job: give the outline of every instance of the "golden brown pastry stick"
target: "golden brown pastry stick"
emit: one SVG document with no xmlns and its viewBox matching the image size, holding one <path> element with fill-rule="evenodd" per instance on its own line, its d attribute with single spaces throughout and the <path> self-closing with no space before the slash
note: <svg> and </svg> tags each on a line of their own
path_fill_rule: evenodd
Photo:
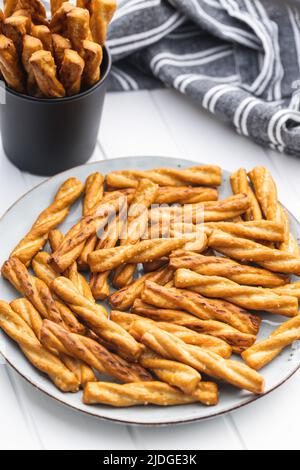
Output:
<svg viewBox="0 0 300 470">
<path fill-rule="evenodd" d="M 141 333 L 141 341 L 156 352 L 164 357 L 182 362 L 214 378 L 223 380 L 235 386 L 249 391 L 253 393 L 260 394 L 264 392 L 264 381 L 263 377 L 243 363 L 229 359 L 225 359 L 210 351 L 194 346 L 188 345 L 172 334 L 164 331 L 151 324 L 145 326 L 145 322 L 141 322 L 137 321 L 133 327 Z"/>
<path fill-rule="evenodd" d="M 49 51 L 53 54 L 53 48 L 52 35 L 50 30 L 47 26 L 43 25 L 33 25 L 31 29 L 31 35 L 37 38 L 42 42 L 44 50 Z"/>
<path fill-rule="evenodd" d="M 141 298 L 147 303 L 155 306 L 161 308 L 185 310 L 203 320 L 215 320 L 223 322 L 244 333 L 248 334 L 257 335 L 261 321 L 258 316 L 251 314 L 227 301 L 222 301 L 214 299 L 208 299 L 195 292 L 174 288 L 168 288 L 154 283 L 150 281 L 146 281 L 144 289 Z"/>
<path fill-rule="evenodd" d="M 246 363 L 255 370 L 259 370 L 273 360 L 286 347 L 290 345 L 294 342 L 300 340 L 300 317 L 299 315 L 281 324 L 275 331 L 273 331 L 269 337 L 255 344 L 244 352 L 242 356 Z"/>
<path fill-rule="evenodd" d="M 59 98 L 65 96 L 65 90 L 63 86 L 56 77 L 56 66 L 52 55 L 50 51 L 36 51 L 31 57 L 29 62 L 32 66 L 36 81 L 41 92 L 44 97 L 49 98 Z"/>
<path fill-rule="evenodd" d="M 143 290 L 144 286 L 146 280 L 151 280 L 157 284 L 164 285 L 168 283 L 173 277 L 173 270 L 168 267 L 164 267 L 159 270 L 155 272 L 151 272 L 144 275 L 134 281 L 129 285 L 120 290 L 115 292 L 110 296 L 109 301 L 111 306 L 120 310 L 126 310 L 130 308 L 133 304 L 135 300 L 140 296 Z"/>
<path fill-rule="evenodd" d="M 188 288 L 207 297 L 218 298 L 224 299 L 243 308 L 247 308 L 253 310 L 265 311 L 270 313 L 292 317 L 298 314 L 298 301 L 296 297 L 279 295 L 269 289 L 258 287 L 240 285 L 228 279 L 217 276 L 206 276 L 199 274 L 187 269 L 178 269 L 175 273 L 175 286 L 179 288 Z"/>
<path fill-rule="evenodd" d="M 81 55 L 83 54 L 83 41 L 90 39 L 90 28 L 89 24 L 90 20 L 89 10 L 77 7 L 74 7 L 71 11 L 67 13 L 67 25 L 68 37 L 70 40 L 74 49 Z"/>
<path fill-rule="evenodd" d="M 53 53 L 56 65 L 60 68 L 64 55 L 64 51 L 67 49 L 71 49 L 72 45 L 69 39 L 62 36 L 63 35 L 57 34 L 52 34 Z"/>
<path fill-rule="evenodd" d="M 85 66 L 83 74 L 83 83 L 85 87 L 91 87 L 97 83 L 100 79 L 101 72 L 100 68 L 103 58 L 103 52 L 102 47 L 98 44 L 89 40 L 84 40 L 82 44 L 82 50 L 83 48 L 82 55 L 85 62 Z"/>
<path fill-rule="evenodd" d="M 31 28 L 31 21 L 28 17 L 19 15 L 21 16 L 12 16 L 4 19 L 2 27 L 2 31 L 5 36 L 13 41 L 16 49 L 20 54 L 22 51 L 23 35 L 30 34 Z"/>
<path fill-rule="evenodd" d="M 56 34 L 60 34 L 63 36 L 67 36 L 68 31 L 67 24 L 67 15 L 71 10 L 75 8 L 75 6 L 69 2 L 68 1 L 63 3 L 62 3 L 61 7 L 56 10 L 56 11 L 52 17 L 50 23 L 50 28 L 51 32 Z"/>
<path fill-rule="evenodd" d="M 59 342 L 55 337 L 49 350 L 56 355 L 59 354 L 59 357 L 68 369 L 75 374 L 79 381 L 81 386 L 84 386 L 87 382 L 96 380 L 93 370 L 85 363 L 80 360 L 72 358 L 63 351 L 59 353 L 60 349 L 60 343 Z M 41 331 L 43 322 L 41 317 L 37 310 L 34 307 L 31 302 L 24 298 L 19 298 L 10 303 L 11 308 L 21 317 L 34 332 L 39 341 L 41 338 Z"/>
<path fill-rule="evenodd" d="M 284 237 L 284 228 L 282 224 L 274 221 L 258 220 L 259 221 L 235 222 L 213 222 L 205 224 L 205 229 L 209 232 L 214 229 L 218 229 L 230 234 L 241 238 L 245 238 L 260 241 L 281 242 Z"/>
<path fill-rule="evenodd" d="M 83 203 L 83 216 L 93 215 L 97 209 L 103 197 L 104 185 L 104 178 L 102 174 L 98 172 L 89 175 L 86 180 L 85 187 L 85 191 Z"/>
<path fill-rule="evenodd" d="M 200 402 L 208 406 L 217 404 L 218 400 L 218 390 L 216 384 L 209 382 L 201 382 L 193 395 L 187 395 L 165 383 L 161 382 L 141 382 L 122 385 L 104 382 L 89 383 L 85 388 L 82 401 L 86 404 L 95 404 L 99 403 L 116 407 L 125 407 L 151 404 L 161 406 L 169 406 Z"/>
<path fill-rule="evenodd" d="M 107 33 L 107 28 L 117 8 L 117 4 L 115 0 L 92 0 L 89 2 L 90 6 L 91 19 L 90 23 L 93 39 L 97 43 L 101 45 L 105 44 Z"/>
<path fill-rule="evenodd" d="M 245 262 L 253 262 L 271 271 L 282 273 L 300 275 L 300 256 L 296 256 L 288 252 L 270 248 L 250 240 L 239 238 L 215 229 L 208 239 L 208 245 L 219 252 L 231 258 Z"/>
<path fill-rule="evenodd" d="M 214 336 L 223 340 L 231 346 L 233 352 L 239 354 L 243 351 L 251 346 L 256 341 L 256 336 L 240 332 L 240 331 L 224 323 L 213 320 L 202 320 L 183 311 L 167 309 L 159 309 L 145 303 L 138 298 L 134 303 L 132 310 L 135 313 L 158 322 L 165 322 L 185 327 L 191 330 L 208 335 Z"/>
<path fill-rule="evenodd" d="M 28 233 L 24 237 L 10 255 L 19 258 L 24 264 L 28 265 L 34 256 L 45 244 L 48 237 L 48 233 L 64 220 L 69 213 L 70 207 L 80 196 L 83 190 L 83 186 L 81 182 L 74 178 L 70 178 L 63 183 L 56 194 L 53 203 L 40 214 Z"/>
<path fill-rule="evenodd" d="M 8 86 L 13 89 L 19 92 L 24 92 L 24 76 L 19 59 L 16 49 L 13 42 L 8 38 L 2 34 L 0 34 L 0 70 Z"/>
<path fill-rule="evenodd" d="M 38 88 L 37 84 L 31 64 L 29 62 L 31 55 L 35 52 L 43 49 L 43 45 L 40 40 L 29 35 L 23 35 L 22 59 L 22 63 L 24 68 L 27 73 L 27 92 L 31 95 L 36 96 L 38 92 Z"/>
<path fill-rule="evenodd" d="M 175 203 L 186 204 L 199 203 L 209 201 L 216 201 L 218 198 L 218 193 L 217 189 L 213 188 L 205 187 L 199 187 L 183 186 L 177 187 L 167 186 L 165 187 L 161 187 L 159 188 L 154 202 L 157 204 L 171 204 Z"/>
<path fill-rule="evenodd" d="M 59 78 L 66 91 L 67 96 L 72 96 L 79 93 L 81 88 L 81 80 L 84 67 L 84 61 L 76 51 L 69 49 L 65 49 L 63 58 L 59 72 Z"/>
<path fill-rule="evenodd" d="M 92 331 L 93 331 L 107 342 L 122 356 L 135 361 L 141 353 L 141 347 L 125 330 L 115 323 L 107 319 L 104 313 L 100 313 L 105 309 L 102 307 L 92 302 L 91 302 L 79 293 L 71 281 L 62 277 L 60 277 L 53 281 L 52 289 L 62 300 L 68 304 L 72 311 L 88 325 Z"/>
<path fill-rule="evenodd" d="M 300 281 L 296 281 L 296 282 L 289 283 L 279 287 L 273 288 L 272 291 L 279 295 L 289 296 L 293 296 L 300 300 Z"/>
<path fill-rule="evenodd" d="M 197 333 L 184 327 L 164 322 L 155 322 L 149 319 L 146 319 L 135 314 L 112 310 L 111 313 L 110 318 L 121 326 L 139 341 L 140 339 L 139 334 L 134 331 L 134 322 L 138 320 L 153 323 L 158 327 L 173 334 L 181 339 L 186 343 L 201 347 L 210 350 L 223 357 L 227 358 L 231 356 L 232 349 L 226 342 L 218 338 L 211 336 Z"/>
<path fill-rule="evenodd" d="M 159 168 L 145 171 L 133 170 L 114 171 L 108 174 L 106 180 L 109 187 L 116 188 L 132 188 L 137 187 L 138 183 L 141 178 L 149 179 L 160 186 L 182 186 L 182 183 L 199 186 L 199 185 L 210 186 L 219 186 L 221 183 L 221 171 L 220 167 L 214 166 L 198 166 L 180 170 L 168 168 Z"/>
<path fill-rule="evenodd" d="M 183 246 L 187 242 L 183 239 L 173 239 L 164 239 L 144 240 L 134 245 L 123 246 L 95 251 L 88 256 L 89 265 L 92 272 L 101 272 L 116 268 L 117 267 L 124 263 L 129 262 L 136 264 L 158 259 L 170 253 L 170 252 Z"/>
<path fill-rule="evenodd" d="M 141 179 L 137 187 L 132 201 L 128 209 L 127 224 L 126 231 L 121 238 L 120 243 L 121 246 L 134 245 L 139 242 L 147 229 L 148 221 L 148 209 L 154 202 L 158 189 L 158 185 L 147 179 Z M 120 266 L 118 266 L 114 274 L 113 281 L 113 285 L 118 288 L 124 287 L 132 282 L 136 268 L 136 264 L 127 264 Z"/>
<path fill-rule="evenodd" d="M 185 268 L 207 276 L 218 276 L 225 277 L 239 284 L 267 287 L 274 287 L 283 286 L 287 283 L 289 279 L 287 276 L 279 275 L 264 269 L 241 264 L 228 258 L 209 256 L 204 256 L 201 254 L 180 250 L 172 253 L 170 257 L 170 262 L 169 266 L 174 269 Z"/>
<path fill-rule="evenodd" d="M 0 326 L 12 339 L 18 343 L 22 351 L 29 361 L 39 370 L 47 374 L 59 389 L 65 392 L 76 392 L 79 388 L 79 382 L 76 376 L 66 368 L 59 358 L 44 348 L 35 335 L 33 331 L 21 317 L 4 301 L 0 301 Z"/>
<path fill-rule="evenodd" d="M 249 208 L 249 201 L 248 196 L 241 194 L 217 201 L 210 201 L 202 203 L 192 204 L 187 204 L 183 206 L 161 207 L 152 209 L 149 213 L 149 223 L 152 225 L 157 223 L 184 222 L 199 224 L 205 222 L 216 222 L 235 217 L 244 213 Z"/>
<path fill-rule="evenodd" d="M 62 0 L 50 0 L 51 12 L 51 16 L 53 17 L 57 10 L 63 5 L 64 1 Z"/>
<path fill-rule="evenodd" d="M 44 282 L 30 274 L 24 264 L 15 257 L 12 257 L 2 265 L 2 275 L 23 295 L 29 300 L 39 312 L 43 318 L 46 318 L 58 323 L 75 332 L 82 333 L 86 332 L 86 328 L 81 325 L 69 309 L 61 303 L 55 301 L 48 287 Z"/>
<path fill-rule="evenodd" d="M 286 251 L 296 256 L 300 255 L 299 245 L 293 235 L 290 233 L 289 220 L 288 216 L 286 212 L 278 201 L 278 197 L 276 184 L 270 172 L 266 167 L 258 166 L 249 172 L 249 176 L 254 187 L 256 197 L 259 202 L 265 217 L 268 220 L 276 221 L 284 226 L 284 241 L 279 246 L 280 251 Z"/>
<path fill-rule="evenodd" d="M 80 255 L 84 247 L 87 240 L 98 231 L 102 230 L 110 217 L 115 216 L 118 212 L 126 203 L 126 197 L 122 196 L 114 195 L 103 198 L 103 199 L 97 210 L 96 214 L 92 216 L 84 217 L 71 228 L 65 236 L 61 245 L 51 256 L 50 262 L 52 267 L 59 272 L 64 272 Z"/>
<path fill-rule="evenodd" d="M 40 0 L 4 0 L 4 9 L 5 17 L 8 17 L 18 12 L 22 11 L 22 15 L 26 14 L 31 17 L 32 21 L 37 24 L 47 24 L 46 10 L 43 4 Z"/>
<path fill-rule="evenodd" d="M 110 352 L 97 342 L 90 338 L 83 336 L 71 333 L 50 321 L 44 319 L 41 332 L 41 342 L 46 346 L 52 346 L 52 339 L 53 335 L 62 344 L 61 351 L 68 354 L 73 357 L 78 358 L 88 364 L 102 374 L 108 375 L 125 383 L 143 381 L 149 381 L 153 380 L 151 375 L 142 367 L 136 364 L 130 363 L 115 354 Z"/>
<path fill-rule="evenodd" d="M 186 242 L 182 249 L 192 251 L 198 252 L 202 252 L 206 249 L 207 245 L 207 236 L 203 224 L 196 225 L 189 223 L 171 221 L 171 223 L 156 224 L 148 227 L 148 230 L 145 234 L 143 238 L 147 237 L 148 239 L 163 238 L 184 238 Z M 207 229 L 208 233 L 211 232 Z"/>
<path fill-rule="evenodd" d="M 232 190 L 234 194 L 238 194 L 243 193 L 248 195 L 250 202 L 250 206 L 248 210 L 243 214 L 243 218 L 247 221 L 260 220 L 263 218 L 260 206 L 252 190 L 248 180 L 246 170 L 243 168 L 241 168 L 231 175 L 230 180 Z"/>
</svg>

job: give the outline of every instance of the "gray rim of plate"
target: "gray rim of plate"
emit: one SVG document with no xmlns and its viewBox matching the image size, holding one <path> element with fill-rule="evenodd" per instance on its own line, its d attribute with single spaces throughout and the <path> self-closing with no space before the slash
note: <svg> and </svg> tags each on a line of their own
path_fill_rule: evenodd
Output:
<svg viewBox="0 0 300 470">
<path fill-rule="evenodd" d="M 220 411 L 214 412 L 215 407 L 209 407 L 213 412 L 206 416 L 197 416 L 192 418 L 182 419 L 165 420 L 160 422 L 152 421 L 147 422 L 122 419 L 100 415 L 96 410 L 100 410 L 101 405 L 97 405 L 91 406 L 91 411 L 86 410 L 69 403 L 53 395 L 48 391 L 36 383 L 23 372 L 18 369 L 5 354 L 2 350 L 0 354 L 4 358 L 7 364 L 36 389 L 57 402 L 67 407 L 98 419 L 124 425 L 145 426 L 150 426 L 154 427 L 158 426 L 181 425 L 203 421 L 215 418 L 239 409 L 260 399 L 266 396 L 278 388 L 286 382 L 297 372 L 300 367 L 300 357 L 299 361 L 287 376 L 283 378 L 276 384 L 261 395 L 251 395 L 241 403 Z M 77 166 L 59 173 L 46 179 L 34 187 L 27 191 L 12 204 L 3 214 L 0 218 L 0 224 L 11 211 L 25 198 L 31 193 L 37 190 L 42 186 L 59 177 L 66 175 L 67 178 L 72 176 L 67 174 L 74 171 L 75 172 L 81 168 L 92 167 L 94 171 L 101 171 L 101 164 L 105 163 L 108 164 L 112 161 L 112 164 L 120 162 L 120 169 L 126 169 L 126 161 L 136 159 L 144 161 L 148 159 L 154 169 L 156 166 L 154 161 L 158 160 L 160 166 L 163 159 L 165 164 L 175 168 L 179 168 L 193 166 L 210 165 L 196 161 L 185 159 L 176 159 L 172 157 L 160 156 L 138 156 L 128 156 L 110 159 L 106 159 Z M 229 171 L 222 169 L 223 175 L 222 185 L 225 178 L 230 174 Z M 299 226 L 297 219 L 286 209 L 291 219 Z M 4 336 L 7 341 L 14 342 L 5 334 Z M 192 405 L 181 405 L 187 407 Z"/>
</svg>

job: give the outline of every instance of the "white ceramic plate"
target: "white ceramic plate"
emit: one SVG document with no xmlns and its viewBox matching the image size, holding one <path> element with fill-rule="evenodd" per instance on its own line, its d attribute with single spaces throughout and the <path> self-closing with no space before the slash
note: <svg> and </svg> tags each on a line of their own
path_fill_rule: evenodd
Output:
<svg viewBox="0 0 300 470">
<path fill-rule="evenodd" d="M 74 409 L 100 418 L 126 424 L 151 425 L 160 425 L 186 423 L 210 418 L 236 409 L 256 400 L 260 397 L 224 384 L 220 384 L 220 403 L 214 407 L 206 407 L 200 404 L 168 407 L 142 406 L 125 409 L 116 409 L 101 405 L 89 406 L 82 403 L 81 398 L 82 392 L 75 394 L 60 392 L 47 377 L 37 371 L 24 357 L 16 344 L 0 330 L 0 350 L 7 362 L 25 379 L 41 391 L 60 402 Z M 51 203 L 53 197 L 59 185 L 67 178 L 74 176 L 83 181 L 92 172 L 99 171 L 105 174 L 113 170 L 132 169 L 149 169 L 157 167 L 171 167 L 178 168 L 199 165 L 199 162 L 158 157 L 146 157 L 121 158 L 97 162 L 78 167 L 55 176 L 49 179 L 26 194 L 9 209 L 0 221 L 0 261 L 1 265 L 18 242 L 29 229 L 38 214 Z M 295 373 L 300 366 L 300 350 L 297 342 L 290 347 L 285 349 L 279 357 L 261 371 L 266 381 L 266 393 L 270 392 L 282 384 Z M 263 320 L 259 338 L 266 337 L 270 331 L 283 321 L 283 317 L 270 316 L 262 314 Z M 1 277 L 0 282 L 1 298 L 7 301 L 11 301 L 18 296 L 17 292 Z M 73 208 L 67 220 L 61 227 L 64 232 L 81 216 L 81 204 L 77 203 Z M 229 173 L 223 172 L 223 182 L 220 193 L 221 199 L 231 194 L 229 183 Z M 292 231 L 296 237 L 300 237 L 300 224 L 290 215 Z"/>
</svg>

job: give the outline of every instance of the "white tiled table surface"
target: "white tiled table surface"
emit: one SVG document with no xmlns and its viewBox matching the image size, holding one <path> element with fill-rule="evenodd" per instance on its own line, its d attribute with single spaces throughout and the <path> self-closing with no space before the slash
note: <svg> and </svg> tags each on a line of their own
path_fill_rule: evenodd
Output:
<svg viewBox="0 0 300 470">
<path fill-rule="evenodd" d="M 205 422 L 168 428 L 147 428 L 123 426 L 97 420 L 66 408 L 35 390 L 6 365 L 0 365 L 0 449 L 102 449 L 106 450 L 121 449 L 250 449 L 258 448 L 281 449 L 299 449 L 300 389 L 300 372 L 273 393 L 246 407 L 229 415 Z M 230 171 L 242 166 L 250 168 L 258 164 L 267 166 L 273 173 L 278 184 L 281 201 L 300 219 L 300 187 L 299 183 L 300 159 L 280 154 L 261 148 L 235 133 L 226 125 L 215 120 L 179 94 L 168 90 L 122 94 L 111 94 L 107 96 L 97 148 L 91 161 L 106 159 L 122 156 L 151 155 L 170 156 L 189 159 L 205 163 L 217 164 Z M 0 149 L 0 211 L 1 215 L 19 196 L 44 179 L 20 171 L 11 164 Z"/>
</svg>

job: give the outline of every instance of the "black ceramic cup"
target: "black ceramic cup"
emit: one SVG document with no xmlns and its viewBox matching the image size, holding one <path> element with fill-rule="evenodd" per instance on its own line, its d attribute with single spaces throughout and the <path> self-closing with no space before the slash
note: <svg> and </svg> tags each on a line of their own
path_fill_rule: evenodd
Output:
<svg viewBox="0 0 300 470">
<path fill-rule="evenodd" d="M 0 123 L 3 147 L 8 159 L 20 169 L 31 173 L 49 176 L 86 162 L 92 154 L 96 145 L 109 72 L 111 67 L 111 57 L 108 49 L 103 47 L 103 61 L 101 67 L 101 80 L 91 88 L 75 96 L 56 99 L 38 99 L 18 93 L 6 87 L 5 104 L 0 104 L 1 118 Z"/>
</svg>

